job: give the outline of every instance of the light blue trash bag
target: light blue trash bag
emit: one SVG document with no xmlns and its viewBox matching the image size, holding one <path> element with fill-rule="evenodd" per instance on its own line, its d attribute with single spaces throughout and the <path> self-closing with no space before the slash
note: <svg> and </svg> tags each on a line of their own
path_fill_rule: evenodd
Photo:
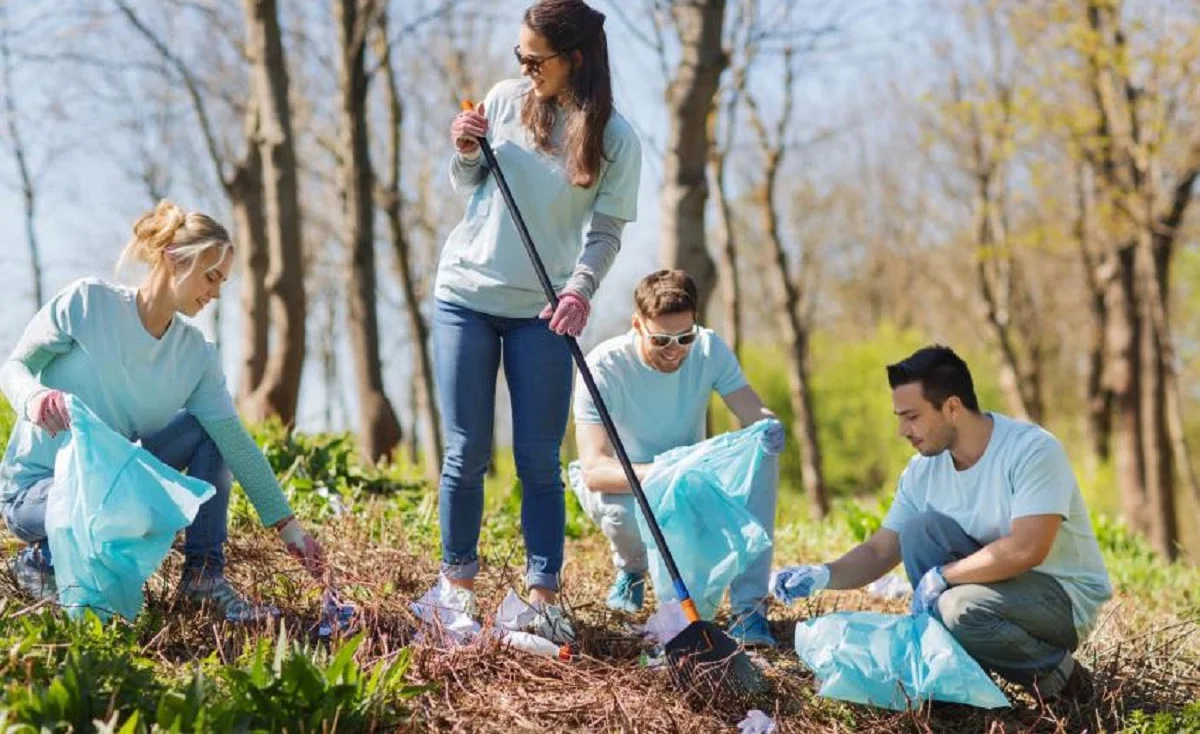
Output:
<svg viewBox="0 0 1200 734">
<path fill-rule="evenodd" d="M 677 448 L 656 456 L 651 471 L 643 483 L 644 492 L 701 618 L 712 619 L 726 588 L 760 554 L 771 547 L 770 535 L 745 506 L 756 481 L 774 481 L 774 462 L 761 447 L 760 436 L 769 426 L 764 420 L 739 431 L 723 434 L 694 445 Z M 637 512 L 639 532 L 648 549 L 649 571 L 659 600 L 676 600 L 670 576 L 641 511 Z"/>
<path fill-rule="evenodd" d="M 927 613 L 902 616 L 863 611 L 859 612 L 836 612 L 797 623 L 795 634 L 795 649 L 800 658 L 814 673 L 820 685 L 818 694 L 826 697 L 898 710 L 915 709 L 930 699 L 991 709 L 1010 706 L 1009 701 L 994 681 L 959 644 L 939 621 Z"/>
<path fill-rule="evenodd" d="M 207 482 L 181 474 L 107 426 L 73 395 L 66 398 L 71 422 L 69 438 L 56 457 L 54 484 L 49 492 L 45 523 L 60 601 L 70 617 L 79 619 L 89 607 L 104 621 L 114 612 L 132 621 L 144 604 L 143 584 L 160 567 L 178 530 L 190 525 L 202 503 L 215 494 L 215 488 Z"/>
</svg>

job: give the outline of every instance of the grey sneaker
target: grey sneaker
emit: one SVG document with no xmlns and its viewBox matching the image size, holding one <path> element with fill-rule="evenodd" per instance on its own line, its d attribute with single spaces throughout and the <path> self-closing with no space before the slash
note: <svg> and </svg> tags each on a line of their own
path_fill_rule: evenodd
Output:
<svg viewBox="0 0 1200 734">
<path fill-rule="evenodd" d="M 255 604 L 235 589 L 224 575 L 192 574 L 185 572 L 180 584 L 180 593 L 193 603 L 210 604 L 222 613 L 228 621 L 236 623 L 247 623 L 260 621 L 279 616 L 279 611 L 275 606 Z"/>
<path fill-rule="evenodd" d="M 33 546 L 25 546 L 11 560 L 9 564 L 10 570 L 19 588 L 37 601 L 49 600 L 53 601 L 57 595 L 57 589 L 53 569 L 50 565 L 46 564 L 39 550 Z"/>
<path fill-rule="evenodd" d="M 576 634 L 573 625 L 560 604 L 552 604 L 546 605 L 536 604 L 532 606 L 538 614 L 527 628 L 529 632 L 550 640 L 555 643 L 561 645 L 573 644 L 576 640 Z"/>
</svg>

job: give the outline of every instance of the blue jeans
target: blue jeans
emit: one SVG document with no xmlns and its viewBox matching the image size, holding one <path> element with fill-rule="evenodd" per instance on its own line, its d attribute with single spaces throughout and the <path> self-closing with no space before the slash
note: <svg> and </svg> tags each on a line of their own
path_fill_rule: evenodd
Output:
<svg viewBox="0 0 1200 734">
<path fill-rule="evenodd" d="M 1071 601 L 1062 587 L 1052 576 L 1035 571 L 1029 571 L 1011 579 L 991 583 L 954 585 L 939 596 L 932 614 L 939 618 L 964 649 L 984 667 L 1016 683 L 1029 687 L 1037 685 L 1043 694 L 1053 695 L 1062 688 L 1075 666 L 1070 652 L 1078 646 Z M 901 555 L 906 572 L 914 588 L 930 568 L 963 558 L 980 549 L 981 545 L 948 516 L 934 511 L 920 512 L 906 522 L 900 534 Z"/>
<path fill-rule="evenodd" d="M 213 575 L 222 573 L 225 563 L 223 547 L 227 537 L 227 514 L 232 478 L 215 444 L 194 417 L 185 412 L 179 412 L 167 426 L 141 442 L 144 448 L 166 464 L 213 485 L 216 490 L 215 495 L 203 504 L 185 534 L 185 570 Z M 0 513 L 12 533 L 19 539 L 36 547 L 47 564 L 51 562 L 45 527 L 46 503 L 54 479 L 48 478 L 34 484 L 26 491 L 0 507 Z"/>
<path fill-rule="evenodd" d="M 443 556 L 442 571 L 448 578 L 474 578 L 478 571 L 477 545 L 482 521 L 484 476 L 491 456 L 496 384 L 501 359 L 511 399 L 514 457 L 522 489 L 521 520 L 527 555 L 526 584 L 557 591 L 565 536 L 565 507 L 560 452 L 566 428 L 572 385 L 572 359 L 566 340 L 550 331 L 546 321 L 536 318 L 509 318 L 492 316 L 438 300 L 432 331 L 433 355 L 438 398 L 443 421 L 445 452 L 439 491 L 439 514 Z"/>
</svg>

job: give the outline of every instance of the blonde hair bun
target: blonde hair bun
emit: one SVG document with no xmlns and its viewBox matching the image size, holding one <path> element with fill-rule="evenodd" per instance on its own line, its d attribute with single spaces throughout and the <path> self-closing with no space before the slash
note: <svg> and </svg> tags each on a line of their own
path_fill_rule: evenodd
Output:
<svg viewBox="0 0 1200 734">
<path fill-rule="evenodd" d="M 193 263 L 200 254 L 212 247 L 220 247 L 223 251 L 233 247 L 226 228 L 207 215 L 196 212 L 188 213 L 171 201 L 164 199 L 159 202 L 153 211 L 141 215 L 133 224 L 133 235 L 126 245 L 117 266 L 118 271 L 127 260 L 136 260 L 147 264 L 153 269 L 163 265 L 169 254 L 172 260 Z"/>
<path fill-rule="evenodd" d="M 179 229 L 184 226 L 187 216 L 182 209 L 169 200 L 161 200 L 152 212 L 145 213 L 137 219 L 133 226 L 133 238 L 129 244 L 130 250 L 129 255 L 152 266 L 156 266 L 163 257 L 166 249 L 172 244 Z"/>
</svg>

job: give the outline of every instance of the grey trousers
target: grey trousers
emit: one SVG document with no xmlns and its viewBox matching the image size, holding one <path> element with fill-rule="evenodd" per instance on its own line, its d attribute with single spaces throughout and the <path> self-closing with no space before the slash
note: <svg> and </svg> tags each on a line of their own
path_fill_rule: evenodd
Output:
<svg viewBox="0 0 1200 734">
<path fill-rule="evenodd" d="M 932 613 L 939 618 L 964 649 L 984 667 L 1015 683 L 1031 688 L 1035 686 L 1042 695 L 1052 697 L 1058 694 L 1072 673 L 1075 663 L 1071 653 L 1079 644 L 1074 626 L 1071 601 L 1058 581 L 1046 574 L 1030 571 L 1013 578 L 999 582 L 953 586 L 941 594 Z M 967 534 L 956 521 L 940 513 L 929 511 L 918 514 L 906 523 L 900 535 L 901 554 L 906 572 L 914 588 L 929 569 L 970 555 L 981 548 L 981 544 Z"/>
</svg>

